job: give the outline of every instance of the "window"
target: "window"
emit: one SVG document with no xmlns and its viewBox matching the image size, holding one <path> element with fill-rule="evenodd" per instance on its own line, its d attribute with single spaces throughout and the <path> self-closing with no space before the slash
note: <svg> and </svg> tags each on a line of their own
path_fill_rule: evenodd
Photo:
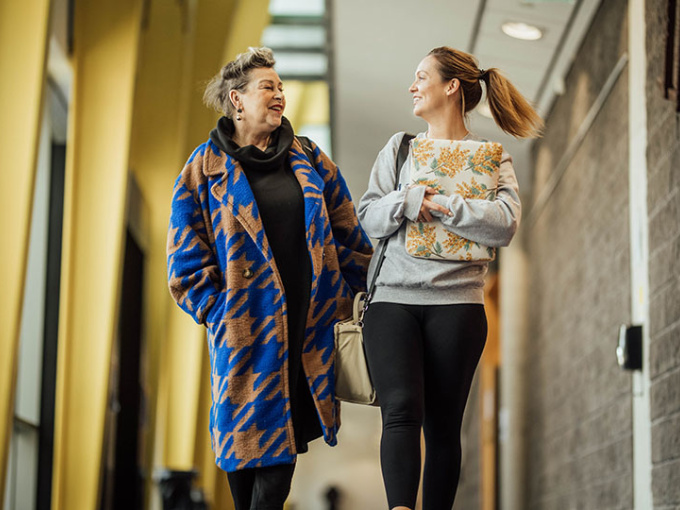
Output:
<svg viewBox="0 0 680 510">
<path fill-rule="evenodd" d="M 293 126 L 297 134 L 308 136 L 316 142 L 326 154 L 332 157 L 330 121 L 330 73 L 328 36 L 329 26 L 325 0 L 271 0 L 269 8 L 272 23 L 263 31 L 262 44 L 272 49 L 276 60 L 276 69 L 284 83 L 287 103 L 286 116 Z"/>
</svg>

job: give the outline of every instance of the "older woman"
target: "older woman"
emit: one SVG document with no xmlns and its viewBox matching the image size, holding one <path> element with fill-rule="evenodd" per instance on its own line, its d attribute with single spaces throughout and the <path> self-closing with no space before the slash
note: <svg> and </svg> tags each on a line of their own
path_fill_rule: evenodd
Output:
<svg viewBox="0 0 680 510">
<path fill-rule="evenodd" d="M 382 412 L 381 464 L 390 510 L 414 510 L 421 472 L 421 428 L 425 439 L 425 460 L 423 480 L 423 510 L 449 510 L 453 506 L 461 468 L 461 424 L 473 376 L 485 344 L 487 330 L 483 288 L 489 260 L 446 260 L 438 257 L 422 258 L 407 251 L 407 220 L 420 223 L 426 229 L 438 221 L 448 232 L 489 247 L 507 246 L 515 233 L 521 214 L 518 186 L 510 156 L 501 151 L 495 200 L 486 200 L 453 193 L 449 196 L 424 183 L 410 185 L 413 168 L 404 164 L 399 186 L 395 192 L 395 163 L 404 139 L 403 131 L 394 135 L 379 154 L 372 171 L 368 189 L 360 201 L 359 213 L 362 224 L 370 235 L 387 243 L 384 263 L 378 274 L 371 304 L 365 316 L 364 332 L 366 353 Z M 427 122 L 427 130 L 419 134 L 411 146 L 405 146 L 413 155 L 416 146 L 455 145 L 459 141 L 482 141 L 467 130 L 466 116 L 481 101 L 483 82 L 494 119 L 502 130 L 517 137 L 537 136 L 542 124 L 541 119 L 511 83 L 496 69 L 481 70 L 473 55 L 447 47 L 439 47 L 429 52 L 415 70 L 415 79 L 409 88 L 413 101 L 413 113 Z M 370 268 L 371 278 L 378 268 L 374 263 Z"/>
<path fill-rule="evenodd" d="M 334 395 L 333 324 L 351 314 L 353 294 L 365 288 L 365 275 L 372 250 L 369 239 L 360 227 L 348 189 L 336 165 L 312 142 L 305 148 L 283 114 L 286 104 L 281 80 L 273 67 L 275 63 L 271 50 L 251 48 L 226 65 L 205 89 L 204 102 L 224 113 L 206 141 L 194 151 L 175 183 L 168 239 L 169 290 L 179 306 L 207 328 L 211 365 L 212 401 L 210 420 L 212 444 L 218 466 L 226 471 L 237 510 L 282 508 L 289 491 L 297 453 L 306 452 L 308 442 L 322 435 L 327 443 L 334 446 L 339 423 L 339 408 Z"/>
</svg>

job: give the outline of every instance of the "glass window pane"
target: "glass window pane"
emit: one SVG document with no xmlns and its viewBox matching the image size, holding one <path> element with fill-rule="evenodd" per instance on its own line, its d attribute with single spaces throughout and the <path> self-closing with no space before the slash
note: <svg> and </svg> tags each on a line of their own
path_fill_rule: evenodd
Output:
<svg viewBox="0 0 680 510">
<path fill-rule="evenodd" d="M 325 76 L 327 69 L 327 59 L 326 55 L 319 53 L 305 53 L 283 52 L 275 53 L 276 63 L 275 67 L 279 75 L 286 77 L 293 76 Z"/>
<path fill-rule="evenodd" d="M 15 435 L 17 442 L 17 475 L 16 494 L 17 498 L 16 503 L 16 509 L 31 509 L 35 508 L 35 503 L 37 476 L 38 468 L 37 464 L 38 458 L 38 433 L 37 429 L 30 429 L 25 427 L 21 427 L 23 430 L 19 433 L 15 427 Z"/>
<path fill-rule="evenodd" d="M 43 357 L 44 313 L 46 280 L 49 202 L 51 145 L 49 105 L 46 105 L 41 134 L 33 200 L 27 268 L 24 290 L 24 299 L 22 312 L 15 408 L 15 414 L 22 419 L 33 424 L 39 424 Z"/>
<path fill-rule="evenodd" d="M 12 434 L 10 448 L 10 457 L 8 465 L 5 506 L 5 510 L 30 510 L 35 508 L 36 504 L 37 465 L 38 459 L 38 430 L 25 424 L 15 421 Z"/>
<path fill-rule="evenodd" d="M 269 25 L 264 31 L 262 38 L 262 45 L 275 49 L 278 47 L 287 48 L 306 48 L 323 49 L 326 37 L 325 28 L 321 26 L 276 25 Z"/>
<path fill-rule="evenodd" d="M 271 0 L 269 8 L 270 14 L 274 16 L 322 16 L 325 12 L 325 4 L 324 0 Z"/>
</svg>

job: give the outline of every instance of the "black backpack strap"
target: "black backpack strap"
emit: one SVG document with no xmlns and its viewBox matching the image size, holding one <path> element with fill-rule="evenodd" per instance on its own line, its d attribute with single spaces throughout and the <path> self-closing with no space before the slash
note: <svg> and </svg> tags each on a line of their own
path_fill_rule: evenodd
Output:
<svg viewBox="0 0 680 510">
<path fill-rule="evenodd" d="M 315 160 L 311 141 L 307 136 L 296 135 L 296 137 L 302 146 L 303 150 L 305 154 L 309 160 L 313 168 L 316 168 L 315 164 Z"/>
<path fill-rule="evenodd" d="M 401 141 L 398 151 L 396 161 L 396 177 L 394 190 L 397 190 L 399 186 L 401 171 L 409 152 L 409 143 L 415 136 L 406 132 Z M 365 311 L 372 297 L 378 275 L 385 257 L 385 251 L 390 237 L 387 238 L 380 241 L 380 251 L 377 266 L 369 286 L 366 301 L 365 299 L 364 310 Z"/>
<path fill-rule="evenodd" d="M 395 190 L 397 189 L 399 184 L 401 171 L 409 152 L 409 143 L 415 136 L 409 133 L 405 133 L 400 144 L 396 160 L 397 176 L 395 184 Z"/>
</svg>

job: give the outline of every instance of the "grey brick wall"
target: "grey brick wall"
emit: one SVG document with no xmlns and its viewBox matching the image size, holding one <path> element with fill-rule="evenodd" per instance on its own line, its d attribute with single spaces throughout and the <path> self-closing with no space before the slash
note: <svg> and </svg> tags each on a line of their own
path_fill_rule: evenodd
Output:
<svg viewBox="0 0 680 510">
<path fill-rule="evenodd" d="M 618 367 L 614 353 L 618 326 L 630 320 L 630 264 L 628 192 L 628 78 L 626 69 L 618 81 L 545 208 L 524 227 L 531 270 L 530 295 L 530 346 L 528 356 L 528 394 L 527 508 L 536 510 L 589 509 L 632 509 L 632 434 L 631 375 Z M 547 120 L 546 136 L 534 145 L 535 192 L 539 194 L 621 55 L 627 51 L 626 1 L 603 2 L 566 79 L 566 93 L 557 100 Z"/>
<path fill-rule="evenodd" d="M 648 132 L 648 195 L 650 262 L 650 354 L 653 484 L 654 507 L 659 510 L 680 509 L 680 127 L 680 118 L 673 103 L 664 99 L 662 90 L 665 49 L 667 0 L 646 0 L 646 10 L 648 70 L 647 82 Z"/>
</svg>

